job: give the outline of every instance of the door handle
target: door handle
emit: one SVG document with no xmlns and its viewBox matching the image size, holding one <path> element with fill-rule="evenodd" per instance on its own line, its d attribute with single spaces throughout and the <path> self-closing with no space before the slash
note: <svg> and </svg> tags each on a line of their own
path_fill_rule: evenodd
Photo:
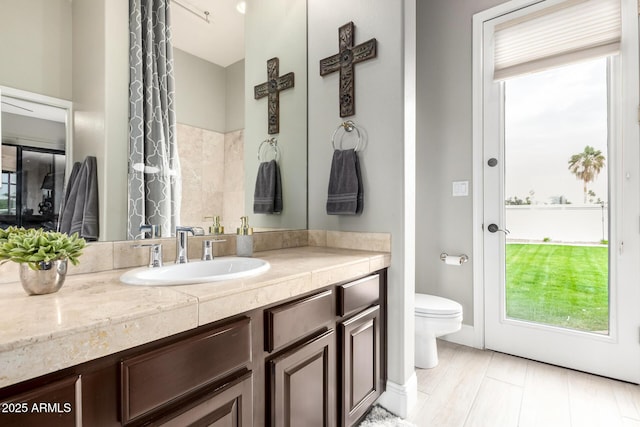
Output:
<svg viewBox="0 0 640 427">
<path fill-rule="evenodd" d="M 505 235 L 509 234 L 510 233 L 508 229 L 500 229 L 497 225 L 492 223 L 487 227 L 488 231 L 492 233 L 495 233 L 499 231 L 505 233 Z"/>
</svg>

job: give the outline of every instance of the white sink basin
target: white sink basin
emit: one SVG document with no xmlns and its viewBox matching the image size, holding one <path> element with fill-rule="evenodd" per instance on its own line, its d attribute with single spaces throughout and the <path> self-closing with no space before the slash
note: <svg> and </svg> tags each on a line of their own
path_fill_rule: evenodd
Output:
<svg viewBox="0 0 640 427">
<path fill-rule="evenodd" d="M 270 264 L 266 261 L 258 258 L 224 257 L 208 261 L 196 261 L 183 264 L 169 265 L 157 268 L 142 267 L 131 270 L 125 273 L 120 277 L 120 281 L 126 284 L 133 285 L 159 286 L 180 285 L 219 281 L 249 277 L 261 274 L 269 270 Z"/>
</svg>

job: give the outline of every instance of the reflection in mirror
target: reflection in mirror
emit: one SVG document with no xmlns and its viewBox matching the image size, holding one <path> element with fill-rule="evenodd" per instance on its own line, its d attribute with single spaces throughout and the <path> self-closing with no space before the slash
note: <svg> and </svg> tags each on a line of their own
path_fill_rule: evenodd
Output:
<svg viewBox="0 0 640 427">
<path fill-rule="evenodd" d="M 184 224 L 200 226 L 207 230 L 211 223 L 206 217 L 220 216 L 222 225 L 228 233 L 234 232 L 245 212 L 244 199 L 244 110 L 245 100 L 244 85 L 245 65 L 244 28 L 244 15 L 236 9 L 237 0 L 183 0 L 172 3 L 172 34 L 174 45 L 174 59 L 176 99 L 177 140 L 182 172 L 182 191 L 181 220 Z"/>
<path fill-rule="evenodd" d="M 63 187 L 65 179 L 66 159 L 65 155 L 67 134 L 66 122 L 68 110 L 52 105 L 45 104 L 46 98 L 33 94 L 3 88 L 1 97 L 2 109 L 1 121 L 2 147 L 2 181 L 0 189 L 0 229 L 12 226 L 53 230 L 57 229 L 60 206 L 63 195 Z M 33 102 L 39 98 L 44 102 Z M 66 103 L 58 99 L 56 103 Z"/>
<path fill-rule="evenodd" d="M 197 225 L 207 216 L 221 215 L 227 233 L 234 233 L 239 225 L 241 216 L 248 215 L 255 231 L 307 228 L 307 117 L 306 0 L 247 0 L 245 17 L 237 12 L 237 0 L 187 0 L 201 10 L 210 12 L 212 25 L 192 14 L 174 7 L 174 52 L 176 75 L 176 94 L 179 147 L 183 174 L 183 221 L 190 221 Z M 261 143 L 271 137 L 276 137 L 280 151 L 279 166 L 282 184 L 283 208 L 280 214 L 253 214 L 254 190 L 259 165 L 258 150 Z M 254 100 L 254 86 L 264 82 L 267 75 L 266 66 L 268 59 L 279 57 L 282 72 L 295 72 L 295 87 L 280 94 L 280 133 L 275 135 L 268 134 L 267 99 Z M 223 23 L 227 23 L 214 35 L 204 35 Z M 180 25 L 178 14 L 182 11 L 185 25 Z"/>
<path fill-rule="evenodd" d="M 195 141 L 194 145 L 185 144 L 182 166 L 187 194 L 182 206 L 198 207 L 192 212 L 184 211 L 183 225 L 210 225 L 204 216 L 221 215 L 227 233 L 234 233 L 241 215 L 248 214 L 256 230 L 306 228 L 306 0 L 248 0 L 244 25 L 231 19 L 244 19 L 236 10 L 236 0 L 178 0 L 210 12 L 210 25 L 198 18 L 185 17 L 187 32 L 183 34 L 178 26 L 179 14 L 193 15 L 177 8 L 173 14 L 178 138 L 188 137 Z M 19 43 L 0 43 L 0 86 L 20 89 L 61 99 L 73 104 L 73 122 L 69 121 L 66 155 L 67 174 L 72 163 L 91 155 L 97 158 L 100 199 L 100 240 L 121 240 L 126 238 L 127 199 L 128 81 L 128 0 L 110 0 L 97 3 L 93 0 L 3 0 L 0 16 L 0 39 L 19 40 Z M 284 208 L 282 215 L 253 215 L 253 191 L 258 167 L 257 146 L 268 137 L 265 100 L 253 100 L 253 87 L 266 79 L 266 60 L 279 56 L 282 71 L 295 71 L 296 87 L 281 96 L 279 145 L 283 178 Z M 200 47 L 230 49 L 244 34 L 245 48 L 239 55 L 220 62 L 202 59 L 202 55 L 188 47 L 188 41 L 200 41 Z M 189 32 L 203 24 L 209 28 L 224 27 L 212 40 Z M 200 64 L 196 67 L 184 66 L 184 62 Z M 224 8 L 236 15 L 223 15 Z M 36 198 L 41 199 L 43 191 L 37 190 Z M 231 32 L 240 28 L 240 37 Z"/>
</svg>

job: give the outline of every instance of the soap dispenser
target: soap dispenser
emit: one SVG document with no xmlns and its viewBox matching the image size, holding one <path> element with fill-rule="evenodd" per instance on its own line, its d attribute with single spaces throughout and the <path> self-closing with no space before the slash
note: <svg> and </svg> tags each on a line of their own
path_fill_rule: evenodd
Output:
<svg viewBox="0 0 640 427">
<path fill-rule="evenodd" d="M 241 226 L 237 230 L 237 239 L 236 243 L 237 249 L 237 255 L 244 257 L 251 257 L 253 254 L 253 228 L 249 227 L 248 220 L 248 216 L 241 216 Z"/>
<path fill-rule="evenodd" d="M 216 235 L 224 234 L 224 228 L 225 227 L 220 224 L 220 217 L 219 215 L 216 215 L 207 217 L 203 218 L 206 219 L 211 219 L 213 220 L 213 224 L 209 227 L 209 234 Z"/>
</svg>

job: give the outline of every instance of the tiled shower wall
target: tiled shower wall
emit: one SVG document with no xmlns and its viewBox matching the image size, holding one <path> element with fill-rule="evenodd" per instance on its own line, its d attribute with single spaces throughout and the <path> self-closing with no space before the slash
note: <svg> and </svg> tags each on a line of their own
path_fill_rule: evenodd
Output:
<svg viewBox="0 0 640 427">
<path fill-rule="evenodd" d="M 182 187 L 181 225 L 202 226 L 206 232 L 211 224 L 211 219 L 203 218 L 219 214 L 226 233 L 234 232 L 240 223 L 239 217 L 244 215 L 244 131 L 240 130 L 224 134 L 183 124 L 177 124 L 177 137 L 183 182 Z"/>
</svg>

